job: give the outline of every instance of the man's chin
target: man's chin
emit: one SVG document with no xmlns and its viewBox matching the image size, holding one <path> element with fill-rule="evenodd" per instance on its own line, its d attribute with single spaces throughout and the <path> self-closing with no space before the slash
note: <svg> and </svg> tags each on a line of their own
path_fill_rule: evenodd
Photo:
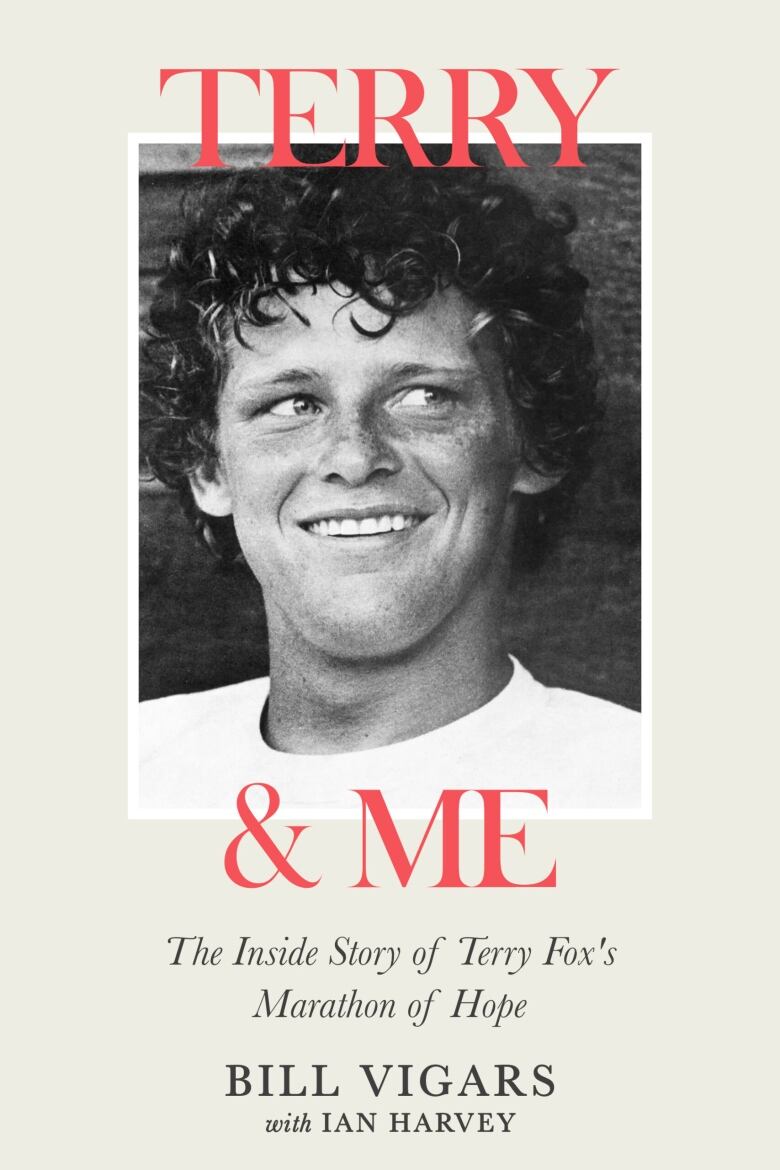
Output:
<svg viewBox="0 0 780 1170">
<path fill-rule="evenodd" d="M 430 612 L 425 613 L 424 618 L 412 612 L 406 607 L 394 614 L 385 605 L 379 611 L 376 606 L 369 613 L 352 611 L 333 616 L 333 620 L 322 619 L 310 629 L 308 639 L 319 651 L 336 660 L 358 663 L 389 661 L 405 655 L 428 636 L 431 627 Z"/>
</svg>

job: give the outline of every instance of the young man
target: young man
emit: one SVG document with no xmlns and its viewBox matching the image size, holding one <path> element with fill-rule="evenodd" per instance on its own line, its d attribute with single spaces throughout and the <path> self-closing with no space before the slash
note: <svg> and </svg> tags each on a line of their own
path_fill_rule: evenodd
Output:
<svg viewBox="0 0 780 1170">
<path fill-rule="evenodd" d="M 221 556 L 241 552 L 262 588 L 269 633 L 270 678 L 142 704 L 141 805 L 148 808 L 229 808 L 242 785 L 259 779 L 278 787 L 284 808 L 354 808 L 354 787 L 379 787 L 392 809 L 431 811 L 442 787 L 546 788 L 552 809 L 632 808 L 639 803 L 639 716 L 608 702 L 539 685 L 503 648 L 502 617 L 520 511 L 585 462 L 598 412 L 590 337 L 582 324 L 586 282 L 571 263 L 565 238 L 574 221 L 567 212 L 541 217 L 515 182 L 486 171 L 428 171 L 399 166 L 384 170 L 264 170 L 232 178 L 192 212 L 152 311 L 151 377 L 146 386 L 146 458 L 159 479 L 178 489 L 204 538 Z"/>
</svg>

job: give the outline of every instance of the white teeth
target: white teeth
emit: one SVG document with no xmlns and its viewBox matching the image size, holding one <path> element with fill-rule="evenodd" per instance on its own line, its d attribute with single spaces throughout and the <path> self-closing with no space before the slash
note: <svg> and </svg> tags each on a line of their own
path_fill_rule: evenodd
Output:
<svg viewBox="0 0 780 1170">
<path fill-rule="evenodd" d="M 398 514 L 386 514 L 366 517 L 359 520 L 352 518 L 331 518 L 312 522 L 307 526 L 312 533 L 319 536 L 342 537 L 368 536 L 410 529 L 420 523 L 417 516 Z"/>
</svg>

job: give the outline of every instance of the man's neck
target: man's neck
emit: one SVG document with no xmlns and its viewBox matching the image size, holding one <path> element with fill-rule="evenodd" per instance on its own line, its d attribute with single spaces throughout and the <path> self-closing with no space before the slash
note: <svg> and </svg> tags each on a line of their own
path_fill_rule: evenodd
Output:
<svg viewBox="0 0 780 1170">
<path fill-rule="evenodd" d="M 478 709 L 497 695 L 510 680 L 512 667 L 492 618 L 481 628 L 471 628 L 464 639 L 462 631 L 448 631 L 392 658 L 347 660 L 287 645 L 282 656 L 271 655 L 271 681 L 266 736 L 272 748 L 298 754 L 337 754 L 376 748 L 420 736 L 448 724 Z"/>
</svg>

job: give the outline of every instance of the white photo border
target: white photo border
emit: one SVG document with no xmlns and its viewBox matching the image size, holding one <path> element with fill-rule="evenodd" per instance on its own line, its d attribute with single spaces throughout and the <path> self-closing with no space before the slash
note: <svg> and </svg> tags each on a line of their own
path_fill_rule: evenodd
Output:
<svg viewBox="0 0 780 1170">
<path fill-rule="evenodd" d="M 652 416 L 652 226 L 652 134 L 644 132 L 585 132 L 578 135 L 580 144 L 633 145 L 641 146 L 641 313 L 640 336 L 641 370 L 641 744 L 641 800 L 636 808 L 523 810 L 523 820 L 648 820 L 652 818 L 652 662 L 651 588 L 652 464 L 651 422 Z M 139 354 L 138 350 L 139 294 L 138 267 L 139 233 L 139 152 L 141 145 L 201 143 L 198 133 L 132 133 L 128 137 L 128 505 L 128 816 L 132 820 L 238 820 L 236 809 L 143 809 L 139 799 L 139 509 L 137 480 L 139 461 L 138 406 Z M 295 808 L 295 819 L 355 821 L 362 816 L 358 800 L 354 809 Z M 356 133 L 324 132 L 291 136 L 291 142 L 323 143 L 356 142 Z M 221 133 L 220 144 L 272 145 L 273 138 L 269 133 Z M 524 133 L 511 138 L 516 145 L 559 142 L 555 133 Z M 392 809 L 395 820 L 429 820 L 434 809 Z M 452 140 L 448 134 L 424 133 L 425 143 L 446 143 Z M 488 133 L 470 133 L 469 142 L 488 145 L 494 141 Z M 476 819 L 481 815 L 476 808 L 462 807 L 462 819 Z M 397 135 L 377 134 L 377 143 L 399 142 Z M 290 815 L 282 804 L 278 816 Z"/>
</svg>

